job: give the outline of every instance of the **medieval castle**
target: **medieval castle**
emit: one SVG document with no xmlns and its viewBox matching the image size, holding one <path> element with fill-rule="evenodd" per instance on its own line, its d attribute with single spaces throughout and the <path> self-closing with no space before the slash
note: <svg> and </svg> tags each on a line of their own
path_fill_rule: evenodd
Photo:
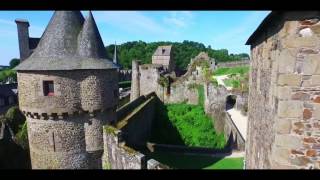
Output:
<svg viewBox="0 0 320 180">
<path fill-rule="evenodd" d="M 245 151 L 245 168 L 249 169 L 260 168 L 320 168 L 320 46 L 320 12 L 271 12 L 246 43 L 251 46 L 251 60 L 231 63 L 218 63 L 203 52 L 191 60 L 186 73 L 178 78 L 174 71 L 175 66 L 172 56 L 173 46 L 159 46 L 152 58 L 152 64 L 142 64 L 137 60 L 132 61 L 132 71 L 124 72 L 132 78 L 130 102 L 117 109 L 119 97 L 118 82 L 120 72 L 115 55 L 114 62 L 107 59 L 106 51 L 94 19 L 91 13 L 85 19 L 79 11 L 56 11 L 41 38 L 30 38 L 28 31 L 29 23 L 24 20 L 17 20 L 20 52 L 22 63 L 16 67 L 18 77 L 19 107 L 27 118 L 29 143 L 32 169 L 80 169 L 84 168 L 109 169 L 162 169 L 168 167 L 153 159 L 150 159 L 137 149 L 143 146 L 154 148 L 148 141 L 152 130 L 157 108 L 163 103 L 175 103 L 184 102 L 197 105 L 199 93 L 193 88 L 189 88 L 194 84 L 202 84 L 204 88 L 204 108 L 207 114 L 216 118 L 215 125 L 216 130 L 224 134 L 233 150 Z M 221 86 L 216 86 L 206 79 L 200 61 L 207 61 L 210 69 L 250 64 L 249 92 L 236 92 Z M 240 119 L 235 119 L 234 115 L 237 111 L 226 109 L 226 103 L 232 99 L 234 110 L 241 110 L 248 106 L 248 111 L 242 114 Z"/>
</svg>

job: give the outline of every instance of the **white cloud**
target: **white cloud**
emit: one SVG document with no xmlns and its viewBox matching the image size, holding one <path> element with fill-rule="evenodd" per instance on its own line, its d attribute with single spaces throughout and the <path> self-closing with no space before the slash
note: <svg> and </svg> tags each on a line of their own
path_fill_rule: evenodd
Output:
<svg viewBox="0 0 320 180">
<path fill-rule="evenodd" d="M 169 33 L 169 31 L 163 26 L 158 22 L 150 17 L 149 17 L 141 12 L 133 11 L 109 11 L 105 12 L 95 12 L 95 17 L 98 23 L 102 22 L 116 27 L 117 28 L 133 33 L 144 34 L 146 33 L 155 34 Z"/>
<path fill-rule="evenodd" d="M 169 16 L 165 17 L 164 16 L 163 22 L 169 25 L 173 25 L 179 28 L 183 28 L 188 26 L 193 23 L 193 21 L 194 15 L 189 11 L 174 11 L 169 13 Z"/>
</svg>

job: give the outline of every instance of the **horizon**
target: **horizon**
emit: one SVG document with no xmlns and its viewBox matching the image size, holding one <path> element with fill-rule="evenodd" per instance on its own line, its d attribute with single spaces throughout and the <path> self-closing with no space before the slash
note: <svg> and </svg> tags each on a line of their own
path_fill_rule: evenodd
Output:
<svg viewBox="0 0 320 180">
<path fill-rule="evenodd" d="M 147 43 L 163 41 L 178 42 L 183 42 L 184 40 L 198 42 L 204 44 L 206 47 L 211 46 L 212 49 L 227 49 L 230 54 L 246 53 L 250 55 L 250 47 L 244 44 L 246 41 L 269 13 L 269 11 L 92 11 L 94 17 L 104 44 L 106 46 L 116 43 L 120 45 L 127 42 L 136 41 L 143 41 Z M 41 37 L 54 11 L 2 11 L 0 14 L 0 36 L 2 40 L 0 43 L 0 65 L 8 65 L 11 59 L 16 58 L 20 58 L 19 51 L 17 29 L 14 19 L 24 19 L 28 20 L 30 24 L 29 29 L 29 37 Z M 89 11 L 82 11 L 83 16 L 86 17 Z"/>
</svg>

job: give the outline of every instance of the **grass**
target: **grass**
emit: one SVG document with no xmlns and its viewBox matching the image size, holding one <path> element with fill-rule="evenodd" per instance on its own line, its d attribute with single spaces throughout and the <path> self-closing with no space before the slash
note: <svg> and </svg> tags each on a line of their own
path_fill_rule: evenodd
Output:
<svg viewBox="0 0 320 180">
<path fill-rule="evenodd" d="M 240 86 L 240 80 L 234 79 L 225 79 L 224 82 L 226 86 L 235 88 L 239 88 Z"/>
<path fill-rule="evenodd" d="M 203 169 L 243 169 L 243 159 L 242 157 L 240 158 L 225 158 Z"/>
<path fill-rule="evenodd" d="M 175 104 L 157 105 L 157 112 L 155 124 L 155 130 L 151 141 L 156 143 L 167 144 L 185 145 L 191 147 L 204 147 L 211 148 L 222 149 L 226 146 L 226 141 L 223 133 L 219 134 L 215 131 L 213 124 L 213 120 L 207 115 L 205 113 L 203 105 L 204 103 L 204 91 L 203 86 L 196 86 L 199 96 L 199 105 L 191 105 L 183 103 Z"/>
<path fill-rule="evenodd" d="M 194 155 L 177 153 L 165 152 L 155 152 L 151 154 L 147 154 L 148 158 L 152 158 L 164 164 L 165 164 L 174 169 L 243 169 L 243 158 L 222 158 L 214 157 L 203 155 Z"/>
<path fill-rule="evenodd" d="M 222 75 L 235 74 L 244 74 L 249 72 L 249 66 L 238 66 L 240 67 L 224 68 L 220 68 L 216 69 L 213 73 L 213 75 L 218 76 Z"/>
</svg>

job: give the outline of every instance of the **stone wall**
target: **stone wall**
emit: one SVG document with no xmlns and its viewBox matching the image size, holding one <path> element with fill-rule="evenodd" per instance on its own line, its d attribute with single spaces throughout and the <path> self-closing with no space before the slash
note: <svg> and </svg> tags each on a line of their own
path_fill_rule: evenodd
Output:
<svg viewBox="0 0 320 180">
<path fill-rule="evenodd" d="M 126 145 L 121 139 L 121 131 L 107 125 L 104 129 L 104 149 L 105 149 L 103 157 L 103 169 L 165 169 L 169 168 L 164 165 L 153 159 L 148 159 L 145 155 Z"/>
<path fill-rule="evenodd" d="M 103 167 L 106 169 L 161 169 L 163 168 L 160 163 L 152 159 L 148 160 L 145 155 L 139 152 L 138 149 L 142 147 L 146 147 L 146 143 L 151 136 L 152 124 L 155 117 L 155 109 L 157 101 L 159 101 L 154 93 L 152 93 L 146 96 L 141 96 L 133 101 L 127 104 L 121 108 L 117 110 L 118 118 L 117 123 L 113 126 L 104 126 L 104 146 Z"/>
<path fill-rule="evenodd" d="M 320 46 L 320 41 L 319 37 L 320 33 L 320 12 L 285 12 L 283 16 L 272 22 L 273 26 L 269 26 L 264 30 L 265 34 L 261 35 L 252 43 L 251 52 L 252 59 L 251 64 L 249 96 L 249 112 L 248 129 L 246 147 L 246 168 L 320 168 L 320 141 L 319 137 L 320 129 L 319 123 L 320 117 L 320 60 L 319 48 Z"/>
<path fill-rule="evenodd" d="M 221 62 L 216 65 L 218 68 L 225 67 L 230 67 L 245 66 L 249 66 L 250 64 L 250 60 L 242 60 L 240 61 L 225 62 Z"/>
<path fill-rule="evenodd" d="M 238 94 L 228 91 L 225 87 L 221 86 L 215 86 L 210 83 L 204 85 L 205 103 L 205 112 L 214 119 L 214 124 L 215 130 L 219 133 L 223 133 L 232 148 L 239 150 L 244 150 L 245 140 L 242 136 L 240 132 L 226 111 L 226 102 L 227 96 L 231 95 L 235 95 L 237 98 L 235 108 L 242 108 L 246 102 L 246 94 Z"/>
<path fill-rule="evenodd" d="M 152 124 L 155 117 L 155 108 L 157 99 L 154 94 L 150 95 L 144 98 L 141 102 L 134 101 L 124 106 L 123 108 L 119 109 L 117 114 L 119 115 L 121 111 L 132 104 L 136 105 L 131 107 L 127 114 L 123 113 L 119 117 L 118 121 L 115 127 L 121 130 L 122 136 L 126 142 L 128 144 L 132 147 L 142 145 L 144 145 L 151 136 Z"/>
</svg>

